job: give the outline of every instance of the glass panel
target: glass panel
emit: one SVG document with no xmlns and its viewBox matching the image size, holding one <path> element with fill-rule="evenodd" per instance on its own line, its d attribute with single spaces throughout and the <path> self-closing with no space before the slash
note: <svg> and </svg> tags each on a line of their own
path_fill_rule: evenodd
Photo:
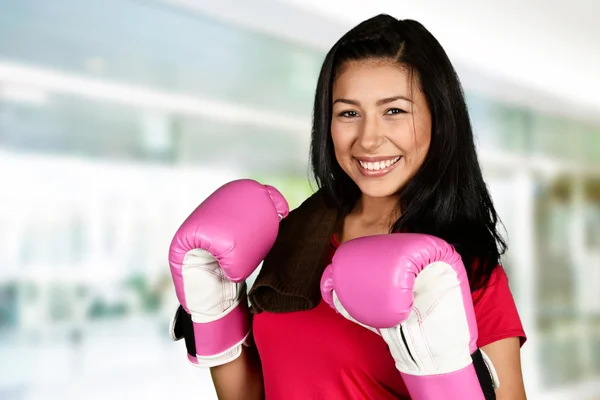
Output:
<svg viewBox="0 0 600 400">
<path fill-rule="evenodd" d="M 105 78 L 219 99 L 251 104 L 260 107 L 301 114 L 309 118 L 317 77 L 324 54 L 319 51 L 287 43 L 276 38 L 247 31 L 155 2 L 143 2 L 128 0 L 81 1 L 75 0 L 63 0 L 59 3 L 42 0 L 21 0 L 3 4 L 0 16 L 0 54 L 2 58 Z"/>
<path fill-rule="evenodd" d="M 569 240 L 570 222 L 572 218 L 572 209 L 570 202 L 572 191 L 569 180 L 563 177 L 551 182 L 548 186 L 544 185 L 539 187 L 536 211 L 536 237 L 538 241 L 538 275 L 540 289 L 538 303 L 542 310 L 548 311 L 553 310 L 559 312 L 570 308 L 573 294 L 570 270 L 573 266 L 569 251 Z"/>
<path fill-rule="evenodd" d="M 530 113 L 526 110 L 510 106 L 474 95 L 467 95 L 467 100 L 474 131 L 479 146 L 484 149 L 509 151 L 515 153 L 521 153 L 527 150 L 529 145 L 529 127 Z"/>
<path fill-rule="evenodd" d="M 140 111 L 108 103 L 98 103 L 65 96 L 54 95 L 41 104 L 31 104 L 0 101 L 0 141 L 4 148 L 50 153 L 78 155 L 92 158 L 101 157 L 111 159 L 127 159 L 168 160 L 169 144 L 162 150 L 145 145 L 143 116 Z"/>
<path fill-rule="evenodd" d="M 233 166 L 241 168 L 252 173 L 266 173 L 277 171 L 282 174 L 305 175 L 307 170 L 308 150 L 308 136 L 305 140 L 287 132 L 282 133 L 275 130 L 252 126 L 245 126 L 190 117 L 180 117 L 175 120 L 176 148 L 176 162 L 180 164 L 200 164 L 214 166 Z"/>
<path fill-rule="evenodd" d="M 575 161 L 579 161 L 581 157 L 583 142 L 583 137 L 580 125 L 573 121 L 568 120 L 562 117 L 550 116 L 542 114 L 535 114 L 532 120 L 531 128 L 532 138 L 532 149 L 534 154 L 542 155 L 556 159 Z"/>
<path fill-rule="evenodd" d="M 582 140 L 583 144 L 582 159 L 581 161 L 596 165 L 600 165 L 600 126 L 582 125 Z"/>
<path fill-rule="evenodd" d="M 275 129 L 188 116 L 173 116 L 107 103 L 102 103 L 65 96 L 53 95 L 43 106 L 0 101 L 0 145 L 9 149 L 59 154 L 79 155 L 88 158 L 102 158 L 116 160 L 135 160 L 168 163 L 199 164 L 240 168 L 255 172 L 265 172 L 269 170 L 278 170 L 282 172 L 305 174 L 307 166 L 309 127 L 304 138 L 294 132 L 282 132 Z"/>
<path fill-rule="evenodd" d="M 599 324 L 600 318 L 600 205 L 600 182 L 599 178 L 584 180 L 579 177 L 564 176 L 557 179 L 541 189 L 539 193 L 537 218 L 538 258 L 537 280 L 538 288 L 538 326 L 540 335 L 539 350 L 540 364 L 544 385 L 550 388 L 576 382 L 599 374 L 598 360 L 600 336 Z"/>
</svg>

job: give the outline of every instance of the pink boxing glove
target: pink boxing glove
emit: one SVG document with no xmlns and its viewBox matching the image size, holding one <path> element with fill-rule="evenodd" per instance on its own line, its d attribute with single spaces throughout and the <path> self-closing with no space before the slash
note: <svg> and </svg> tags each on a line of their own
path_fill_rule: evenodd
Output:
<svg viewBox="0 0 600 400">
<path fill-rule="evenodd" d="M 189 360 L 194 364 L 204 367 L 211 367 L 224 364 L 234 360 L 241 354 L 241 347 L 248 339 L 250 332 L 250 323 L 245 281 L 257 268 L 273 245 L 278 233 L 280 220 L 286 217 L 289 211 L 287 201 L 275 188 L 250 180 L 237 180 L 226 184 L 218 189 L 196 208 L 177 231 L 170 245 L 169 262 L 177 297 L 181 305 L 177 312 L 171 334 L 175 341 L 185 336 Z"/>
<path fill-rule="evenodd" d="M 364 237 L 348 241 L 339 247 L 321 279 L 322 297 L 329 305 L 347 318 L 381 335 L 387 344 L 412 398 L 416 400 L 474 400 L 495 399 L 495 390 L 498 386 L 497 376 L 489 358 L 477 348 L 477 327 L 467 275 L 460 256 L 451 245 L 433 235 L 397 233 Z"/>
</svg>

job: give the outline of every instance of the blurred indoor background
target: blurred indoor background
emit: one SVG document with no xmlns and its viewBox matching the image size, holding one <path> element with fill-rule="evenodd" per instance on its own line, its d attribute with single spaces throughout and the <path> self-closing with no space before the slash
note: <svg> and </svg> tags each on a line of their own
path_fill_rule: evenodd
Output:
<svg viewBox="0 0 600 400">
<path fill-rule="evenodd" d="M 464 83 L 486 177 L 507 230 L 510 250 L 504 261 L 529 339 L 522 352 L 529 399 L 600 399 L 600 78 L 600 8 L 593 0 L 549 1 L 436 0 L 419 2 L 374 0 L 353 2 L 294 0 L 0 0 L 0 327 L 0 400 L 216 398 L 207 372 L 187 363 L 183 343 L 170 342 L 167 325 L 177 304 L 167 262 L 168 245 L 176 229 L 197 204 L 221 184 L 238 177 L 251 177 L 279 187 L 294 208 L 311 193 L 307 163 L 312 101 L 319 67 L 326 52 L 339 36 L 357 22 L 380 12 L 421 20 L 445 46 Z"/>
</svg>

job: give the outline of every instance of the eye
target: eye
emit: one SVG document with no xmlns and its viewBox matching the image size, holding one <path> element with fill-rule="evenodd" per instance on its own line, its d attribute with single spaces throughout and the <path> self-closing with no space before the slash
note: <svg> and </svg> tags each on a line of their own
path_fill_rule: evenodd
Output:
<svg viewBox="0 0 600 400">
<path fill-rule="evenodd" d="M 342 117 L 349 118 L 353 118 L 358 116 L 358 113 L 355 111 L 344 111 L 338 114 L 338 115 Z"/>
<path fill-rule="evenodd" d="M 392 108 L 386 111 L 386 115 L 396 115 L 405 113 L 405 111 L 401 109 L 397 108 Z"/>
</svg>

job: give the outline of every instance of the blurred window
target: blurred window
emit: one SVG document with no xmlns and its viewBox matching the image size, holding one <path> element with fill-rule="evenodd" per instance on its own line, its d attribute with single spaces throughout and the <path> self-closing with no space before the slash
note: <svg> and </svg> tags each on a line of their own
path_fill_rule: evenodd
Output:
<svg viewBox="0 0 600 400">
<path fill-rule="evenodd" d="M 18 60 L 28 64 L 37 65 L 124 82 L 148 86 L 173 92 L 193 94 L 291 113 L 303 113 L 308 117 L 323 53 L 269 36 L 251 32 L 155 1 L 112 0 L 96 1 L 62 0 L 58 2 L 42 0 L 20 0 L 13 2 L 3 2 L 0 17 L 0 58 Z"/>
<path fill-rule="evenodd" d="M 293 209 L 315 189 L 306 184 L 311 111 L 323 51 L 250 31 L 159 1 L 111 0 L 17 0 L 0 5 L 0 151 L 0 180 L 4 185 L 0 218 L 4 239 L 0 245 L 0 348 L 9 361 L 0 370 L 0 398 L 4 387 L 20 389 L 39 379 L 37 372 L 71 371 L 39 363 L 60 361 L 79 372 L 79 356 L 69 357 L 70 350 L 85 352 L 88 361 L 82 368 L 91 382 L 117 382 L 124 368 L 138 372 L 136 392 L 162 367 L 172 375 L 155 375 L 180 383 L 179 355 L 164 343 L 174 295 L 165 252 L 177 226 L 217 185 L 238 176 L 252 177 L 280 188 Z M 530 109 L 467 93 L 467 100 L 479 148 L 504 154 L 553 159 L 552 171 L 536 171 L 534 215 L 535 255 L 535 282 L 510 281 L 517 294 L 535 290 L 534 323 L 538 340 L 532 342 L 543 382 L 548 389 L 600 375 L 600 126 L 536 112 Z M 530 225 L 517 220 L 515 197 L 514 173 L 523 167 L 507 163 L 486 172 L 493 198 L 509 233 Z M 509 250 L 504 263 L 510 276 L 517 276 L 525 257 Z M 15 85 L 4 78 L 7 73 L 39 77 L 36 84 Z M 99 361 L 111 362 L 111 376 L 93 369 Z M 584 166 L 581 177 L 566 168 L 573 160 Z M 52 353 L 43 352 L 67 338 L 72 341 Z M 40 159 L 35 153 L 58 156 Z M 36 354 L 26 361 L 22 354 Z M 149 361 L 138 356 L 157 356 Z M 159 347 L 165 351 L 146 352 Z"/>
<path fill-rule="evenodd" d="M 509 152 L 519 154 L 524 154 L 530 151 L 530 122 L 532 115 L 528 110 L 508 105 L 476 95 L 467 94 L 467 102 L 475 136 L 478 144 L 482 149 Z"/>
</svg>

